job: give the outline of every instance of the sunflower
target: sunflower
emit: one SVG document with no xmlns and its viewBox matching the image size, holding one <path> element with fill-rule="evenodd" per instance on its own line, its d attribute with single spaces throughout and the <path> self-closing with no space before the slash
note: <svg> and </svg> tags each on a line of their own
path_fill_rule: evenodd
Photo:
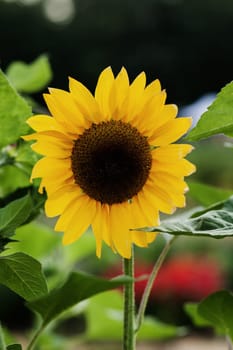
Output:
<svg viewBox="0 0 233 350">
<path fill-rule="evenodd" d="M 182 144 L 174 144 L 191 126 L 191 118 L 176 118 L 178 108 L 172 104 L 165 104 L 166 92 L 161 89 L 159 79 L 146 86 L 146 75 L 142 71 L 130 85 L 126 69 L 122 68 L 116 78 L 109 66 L 99 76 L 94 97 L 84 85 L 72 78 L 69 79 L 69 92 L 52 88 L 44 97 L 52 116 L 38 115 L 28 118 L 28 123 L 36 132 L 23 138 L 27 140 L 37 140 L 31 147 L 37 152 L 44 156 L 34 165 L 31 178 L 41 178 L 39 191 L 47 190 L 47 197 L 45 211 L 48 217 L 59 216 L 54 230 L 64 232 L 63 243 L 68 244 L 78 240 L 91 224 L 96 243 L 96 254 L 100 258 L 103 240 L 115 252 L 126 258 L 131 258 L 132 243 L 145 248 L 155 239 L 157 234 L 135 231 L 131 229 L 159 224 L 159 211 L 171 215 L 176 207 L 185 207 L 184 193 L 188 189 L 183 177 L 191 174 L 196 167 L 184 158 L 192 149 L 192 145 Z"/>
</svg>

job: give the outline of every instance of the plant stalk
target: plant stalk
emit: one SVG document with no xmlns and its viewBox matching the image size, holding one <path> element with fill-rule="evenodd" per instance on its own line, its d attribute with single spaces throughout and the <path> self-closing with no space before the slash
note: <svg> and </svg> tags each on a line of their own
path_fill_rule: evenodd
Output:
<svg viewBox="0 0 233 350">
<path fill-rule="evenodd" d="M 123 266 L 124 274 L 129 277 L 133 280 L 131 282 L 126 284 L 124 288 L 124 315 L 123 346 L 123 350 L 135 350 L 136 348 L 135 331 L 135 307 L 134 284 L 134 262 L 133 249 L 132 252 L 132 257 L 129 259 L 124 258 L 123 261 Z"/>
<path fill-rule="evenodd" d="M 167 240 L 165 245 L 158 258 L 150 275 L 146 286 L 140 303 L 136 320 L 136 328 L 135 332 L 138 332 L 143 322 L 144 317 L 146 308 L 152 288 L 155 280 L 157 276 L 159 270 L 170 248 L 172 244 L 176 238 L 174 235 L 172 239 Z"/>
<path fill-rule="evenodd" d="M 31 341 L 28 345 L 26 349 L 26 350 L 30 350 L 34 349 L 35 343 L 36 343 L 38 338 L 44 329 L 44 328 L 43 324 L 36 332 L 31 340 Z"/>
</svg>

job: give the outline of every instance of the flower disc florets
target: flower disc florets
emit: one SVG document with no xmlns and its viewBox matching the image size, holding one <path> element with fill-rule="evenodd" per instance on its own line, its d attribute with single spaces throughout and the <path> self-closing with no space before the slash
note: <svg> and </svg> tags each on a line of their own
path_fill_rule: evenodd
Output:
<svg viewBox="0 0 233 350">
<path fill-rule="evenodd" d="M 141 135 L 136 128 L 127 123 L 112 120 L 93 125 L 88 129 L 76 140 L 72 152 L 72 169 L 76 183 L 80 186 L 87 195 L 103 204 L 112 204 L 121 203 L 130 199 L 140 191 L 145 183 L 148 177 L 152 162 L 150 147 L 145 136 Z"/>
</svg>

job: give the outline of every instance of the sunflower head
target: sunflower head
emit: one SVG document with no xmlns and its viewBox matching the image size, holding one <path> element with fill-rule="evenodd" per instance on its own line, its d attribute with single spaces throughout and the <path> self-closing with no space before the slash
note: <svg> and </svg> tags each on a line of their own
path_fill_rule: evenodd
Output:
<svg viewBox="0 0 233 350">
<path fill-rule="evenodd" d="M 27 140 L 37 140 L 31 147 L 43 156 L 35 165 L 32 172 L 32 178 L 41 178 L 40 191 L 46 190 L 47 196 L 45 211 L 48 216 L 59 216 L 54 230 L 64 232 L 63 243 L 67 244 L 76 241 L 91 224 L 96 240 L 96 253 L 100 256 L 103 241 L 126 259 L 131 257 L 132 244 L 145 247 L 156 238 L 154 233 L 139 232 L 131 229 L 159 224 L 159 211 L 170 215 L 176 207 L 185 207 L 184 193 L 188 188 L 183 178 L 195 171 L 195 166 L 183 158 L 191 151 L 192 146 L 185 144 L 174 144 L 191 126 L 191 118 L 176 118 L 177 110 L 175 105 L 165 104 L 166 94 L 157 80 L 146 86 L 146 75 L 142 73 L 130 84 L 126 70 L 123 67 L 115 78 L 110 67 L 100 74 L 94 95 L 84 86 L 73 78 L 69 78 L 69 92 L 52 88 L 44 97 L 51 115 L 37 115 L 29 118 L 28 123 L 36 132 L 23 138 Z"/>
</svg>

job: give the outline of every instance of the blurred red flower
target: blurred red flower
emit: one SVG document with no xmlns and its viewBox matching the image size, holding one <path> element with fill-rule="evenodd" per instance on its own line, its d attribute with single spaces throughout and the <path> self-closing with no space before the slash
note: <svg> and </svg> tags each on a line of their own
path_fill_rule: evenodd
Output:
<svg viewBox="0 0 233 350">
<path fill-rule="evenodd" d="M 181 256 L 170 258 L 161 268 L 151 291 L 150 302 L 155 301 L 177 300 L 178 301 L 197 301 L 216 291 L 225 287 L 225 280 L 223 271 L 216 259 L 189 255 Z M 135 294 L 136 302 L 139 304 L 149 276 L 153 268 L 153 264 L 147 262 L 137 261 L 135 267 L 135 277 L 137 280 L 135 284 Z M 118 265 L 112 268 L 104 274 L 107 277 L 112 277 L 121 274 L 121 267 Z"/>
<path fill-rule="evenodd" d="M 225 280 L 223 271 L 216 260 L 208 258 L 189 255 L 172 258 L 162 266 L 159 272 L 155 283 L 153 287 L 152 297 L 160 300 L 171 299 L 197 301 L 218 290 L 224 288 L 225 284 Z"/>
</svg>

